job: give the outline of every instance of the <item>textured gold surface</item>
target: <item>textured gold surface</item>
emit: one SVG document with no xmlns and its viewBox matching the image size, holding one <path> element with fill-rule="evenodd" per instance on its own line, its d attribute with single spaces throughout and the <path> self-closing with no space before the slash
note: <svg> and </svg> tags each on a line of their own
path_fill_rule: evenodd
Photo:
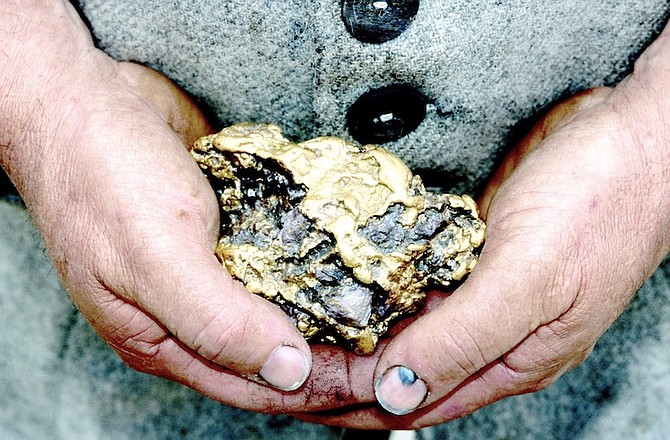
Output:
<svg viewBox="0 0 670 440">
<path fill-rule="evenodd" d="M 426 289 L 433 283 L 446 287 L 464 277 L 476 266 L 478 251 L 484 239 L 485 226 L 478 218 L 476 205 L 470 197 L 426 192 L 418 176 L 414 176 L 399 158 L 378 147 L 355 145 L 335 137 L 323 137 L 296 144 L 285 139 L 277 126 L 243 123 L 198 140 L 192 148 L 192 154 L 218 190 L 222 213 L 236 212 L 242 224 L 231 228 L 249 237 L 251 230 L 264 238 L 257 243 L 253 239 L 241 240 L 225 234 L 220 237 L 216 253 L 231 275 L 243 281 L 249 291 L 260 295 L 283 306 L 305 337 L 336 343 L 346 341 L 359 353 L 370 353 L 393 320 L 416 311 L 422 304 Z M 286 234 L 272 229 L 290 228 L 290 219 L 280 223 L 264 210 L 244 208 L 258 191 L 246 187 L 241 174 L 269 167 L 275 165 L 292 180 L 288 185 L 305 192 L 291 215 L 310 221 L 300 231 L 300 248 L 287 258 Z M 443 217 L 439 243 L 424 238 L 401 242 L 393 249 L 373 241 L 361 232 L 371 228 L 377 236 L 384 235 L 373 227 L 394 207 L 398 212 L 396 234 L 416 230 L 419 217 L 428 209 Z M 323 289 L 318 274 L 323 272 L 324 264 L 344 268 L 356 286 L 319 294 Z M 417 268 L 416 261 L 430 251 L 446 255 L 449 269 L 441 265 L 439 280 Z M 283 207 L 286 198 L 276 197 L 261 184 L 262 197 L 254 203 L 267 203 Z M 304 259 L 310 263 L 306 267 L 286 269 Z M 333 244 L 322 256 L 314 257 L 328 242 Z M 383 300 L 367 298 L 365 292 L 383 296 Z M 223 225 L 222 231 L 230 230 L 231 225 Z M 380 231 L 390 228 L 386 223 Z"/>
</svg>

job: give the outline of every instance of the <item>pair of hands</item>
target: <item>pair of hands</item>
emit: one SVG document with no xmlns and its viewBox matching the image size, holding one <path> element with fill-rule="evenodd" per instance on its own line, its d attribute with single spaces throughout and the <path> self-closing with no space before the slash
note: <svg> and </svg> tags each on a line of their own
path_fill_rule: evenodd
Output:
<svg viewBox="0 0 670 440">
<path fill-rule="evenodd" d="M 213 254 L 218 228 L 218 208 L 213 192 L 184 147 L 211 130 L 204 116 L 181 90 L 159 74 L 138 65 L 115 62 L 93 47 L 88 31 L 67 1 L 1 1 L 0 39 L 8 43 L 0 73 L 3 125 L 0 129 L 0 162 L 18 187 L 40 230 L 65 289 L 96 330 L 131 367 L 178 381 L 224 403 L 256 411 L 291 413 L 304 420 L 360 428 L 415 428 L 462 416 L 506 396 L 542 389 L 568 370 L 580 364 L 670 248 L 668 186 L 670 129 L 662 116 L 670 114 L 670 50 L 667 31 L 644 53 L 633 74 L 614 89 L 600 89 L 575 97 L 552 111 L 514 151 L 491 181 L 479 203 L 488 224 L 488 238 L 476 270 L 452 296 L 433 291 L 423 315 L 399 326 L 371 357 L 357 356 L 335 347 L 309 346 L 278 307 L 248 293 L 225 272 Z"/>
</svg>

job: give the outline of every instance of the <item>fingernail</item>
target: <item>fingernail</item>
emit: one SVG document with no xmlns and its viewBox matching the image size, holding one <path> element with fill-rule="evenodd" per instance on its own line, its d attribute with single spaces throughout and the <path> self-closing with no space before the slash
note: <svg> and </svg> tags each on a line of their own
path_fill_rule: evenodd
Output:
<svg viewBox="0 0 670 440">
<path fill-rule="evenodd" d="M 428 389 L 424 381 L 419 378 L 413 370 L 403 366 L 396 366 L 388 369 L 375 383 L 375 395 L 380 405 L 387 411 L 395 415 L 405 415 L 410 413 L 417 409 L 426 399 L 429 393 Z"/>
<path fill-rule="evenodd" d="M 293 391 L 297 389 L 304 383 L 308 376 L 310 370 L 307 357 L 302 351 L 290 346 L 281 346 L 272 353 L 259 372 L 259 376 L 272 386 L 283 391 Z"/>
</svg>

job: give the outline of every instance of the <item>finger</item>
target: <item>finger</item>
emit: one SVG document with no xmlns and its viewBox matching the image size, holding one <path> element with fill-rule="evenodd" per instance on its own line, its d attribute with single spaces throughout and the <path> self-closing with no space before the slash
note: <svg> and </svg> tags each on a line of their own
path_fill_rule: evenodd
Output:
<svg viewBox="0 0 670 440">
<path fill-rule="evenodd" d="M 556 332 L 562 333 L 565 329 L 574 327 L 555 321 L 547 325 L 542 326 L 506 355 L 488 365 L 462 383 L 444 398 L 407 416 L 406 423 L 409 419 L 415 428 L 433 425 L 468 415 L 482 408 L 507 397 L 540 391 L 552 384 L 566 372 L 580 365 L 592 351 L 594 342 L 585 338 L 575 348 L 573 340 L 566 344 L 568 337 L 557 337 Z"/>
<path fill-rule="evenodd" d="M 376 358 L 354 356 L 337 347 L 325 346 L 314 346 L 313 366 L 320 373 L 310 377 L 299 392 L 287 393 L 277 391 L 247 379 L 215 364 L 194 352 L 152 318 L 140 311 L 134 306 L 101 289 L 97 294 L 98 304 L 84 303 L 82 311 L 96 310 L 87 317 L 94 327 L 106 333 L 108 341 L 126 363 L 137 370 L 167 378 L 184 384 L 222 403 L 250 410 L 274 413 L 283 413 L 301 411 L 322 411 L 344 406 L 375 401 L 371 385 Z"/>
<path fill-rule="evenodd" d="M 509 383 L 516 382 L 516 377 L 512 375 L 506 366 L 499 362 L 495 362 L 456 389 L 446 398 L 406 415 L 392 415 L 378 406 L 370 405 L 353 406 L 335 411 L 327 411 L 311 413 L 300 413 L 292 415 L 302 421 L 362 430 L 415 430 L 457 419 L 469 415 L 482 408 L 506 397 L 541 390 L 529 387 L 526 391 L 519 391 L 516 387 L 512 387 Z M 559 377 L 564 372 L 559 372 L 554 376 L 545 379 L 543 383 L 547 386 Z"/>
<path fill-rule="evenodd" d="M 508 354 L 493 362 L 465 381 L 444 398 L 407 415 L 399 416 L 392 415 L 378 406 L 370 405 L 362 405 L 343 408 L 336 412 L 330 411 L 295 415 L 302 421 L 359 429 L 379 429 L 414 430 L 466 416 L 483 407 L 509 396 L 539 391 L 553 383 L 566 372 L 580 365 L 593 350 L 593 342 L 588 337 L 582 338 L 581 350 L 566 343 L 569 333 L 575 331 L 577 323 L 571 324 L 572 318 L 566 317 L 573 312 L 569 312 L 565 317 L 539 328 Z M 538 359 L 538 353 L 553 353 L 542 359 Z"/>
<path fill-rule="evenodd" d="M 347 408 L 343 408 L 338 411 L 331 411 L 312 413 L 299 413 L 290 415 L 300 420 L 305 422 L 365 431 L 382 430 L 407 430 L 414 429 L 411 424 L 399 417 L 392 418 L 384 411 L 373 405 L 366 405 Z"/>
<path fill-rule="evenodd" d="M 97 280 L 107 290 L 116 294 L 161 324 L 169 333 L 200 356 L 220 366 L 251 379 L 262 381 L 281 390 L 293 390 L 303 383 L 310 371 L 311 360 L 309 347 L 287 316 L 276 306 L 258 296 L 249 294 L 239 283 L 232 280 L 214 255 L 212 231 L 216 231 L 216 203 L 199 171 L 195 176 L 203 181 L 190 188 L 170 188 L 172 184 L 167 176 L 160 182 L 162 174 L 145 173 L 146 188 L 127 191 L 127 200 L 119 200 L 120 207 L 114 212 L 115 204 L 106 202 L 103 220 L 92 222 L 95 254 L 89 260 L 95 261 L 90 274 L 74 274 L 73 280 L 90 279 Z M 196 166 L 190 162 L 183 162 L 187 166 Z"/>
<path fill-rule="evenodd" d="M 561 292 L 563 285 L 555 286 L 556 280 L 538 269 L 544 262 L 559 261 L 549 250 L 557 247 L 537 236 L 532 241 L 518 236 L 504 242 L 496 248 L 485 247 L 478 268 L 457 292 L 448 298 L 434 311 L 420 318 L 392 340 L 384 351 L 376 371 L 375 390 L 378 401 L 388 411 L 397 415 L 409 414 L 420 407 L 436 402 L 449 394 L 463 382 L 519 344 L 540 326 L 565 313 L 571 306 L 578 292 Z M 511 261 L 521 262 L 518 255 L 524 255 L 527 266 L 508 267 Z M 497 243 L 495 227 L 490 233 L 490 243 Z M 569 278 L 579 274 L 563 270 Z"/>
<path fill-rule="evenodd" d="M 206 359 L 249 378 L 258 378 L 281 390 L 290 391 L 302 385 L 310 372 L 311 358 L 309 347 L 285 314 L 276 306 L 257 296 L 249 294 L 239 283 L 232 280 L 208 248 L 196 244 L 183 237 L 181 241 L 172 239 L 170 248 L 153 251 L 161 253 L 179 249 L 179 260 L 175 261 L 155 253 L 147 255 L 144 262 L 151 265 L 151 271 L 140 275 L 133 295 L 141 309 L 148 311 L 180 341 Z M 156 273 L 170 276 L 155 277 Z"/>
</svg>

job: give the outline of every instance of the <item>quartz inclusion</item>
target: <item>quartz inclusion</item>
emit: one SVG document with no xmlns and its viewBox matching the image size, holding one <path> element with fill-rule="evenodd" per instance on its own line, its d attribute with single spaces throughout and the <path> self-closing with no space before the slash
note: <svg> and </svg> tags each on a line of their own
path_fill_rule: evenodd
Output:
<svg viewBox="0 0 670 440">
<path fill-rule="evenodd" d="M 419 176 L 414 176 L 399 158 L 376 146 L 359 146 L 335 137 L 323 137 L 296 144 L 284 138 L 279 128 L 273 125 L 241 123 L 195 141 L 191 153 L 207 176 L 218 197 L 221 211 L 221 229 L 216 254 L 231 275 L 242 281 L 250 292 L 258 294 L 279 305 L 307 339 L 343 345 L 360 353 L 373 353 L 379 339 L 394 321 L 417 311 L 423 303 L 426 291 L 431 288 L 448 288 L 463 279 L 475 267 L 485 233 L 485 225 L 478 217 L 476 203 L 468 196 L 426 192 Z"/>
</svg>

